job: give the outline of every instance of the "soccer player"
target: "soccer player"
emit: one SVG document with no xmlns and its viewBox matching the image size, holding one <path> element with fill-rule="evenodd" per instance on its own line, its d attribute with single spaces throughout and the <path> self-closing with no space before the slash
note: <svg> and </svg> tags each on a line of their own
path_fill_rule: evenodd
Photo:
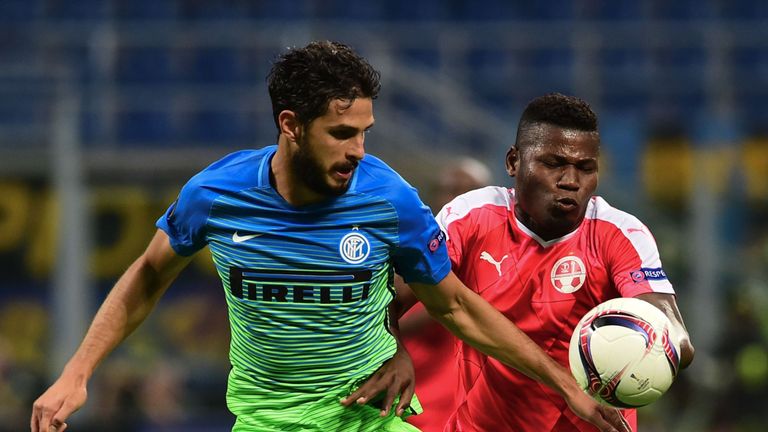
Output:
<svg viewBox="0 0 768 432">
<path fill-rule="evenodd" d="M 447 243 L 453 271 L 467 286 L 498 309 L 563 366 L 568 367 L 569 340 L 573 329 L 582 316 L 597 304 L 615 297 L 637 297 L 658 306 L 671 320 L 677 335 L 674 341 L 680 352 L 680 365 L 685 368 L 692 360 L 694 351 L 676 303 L 674 290 L 663 270 L 655 240 L 646 226 L 633 216 L 610 206 L 604 199 L 593 195 L 598 185 L 598 161 L 600 145 L 597 117 L 587 103 L 577 98 L 558 94 L 550 94 L 532 100 L 521 115 L 515 143 L 506 154 L 507 173 L 516 180 L 515 188 L 489 186 L 463 194 L 444 206 L 436 218 L 447 234 Z M 538 382 L 486 355 L 469 344 L 459 343 L 460 392 L 456 407 L 446 426 L 445 431 L 594 431 L 595 427 L 572 414 L 562 397 Z M 636 431 L 636 410 L 626 410 L 622 413 Z"/>
<path fill-rule="evenodd" d="M 437 432 L 442 431 L 445 420 L 452 412 L 458 381 L 454 359 L 456 338 L 443 326 L 429 316 L 422 304 L 416 304 L 399 320 L 399 328 L 402 341 L 412 360 L 416 377 L 415 390 L 423 410 L 421 414 L 408 417 L 407 421 L 424 432 Z M 440 171 L 436 181 L 432 208 L 436 210 L 460 194 L 487 185 L 491 183 L 491 172 L 485 164 L 473 158 L 461 157 L 446 164 Z M 399 290 L 403 280 L 396 275 L 395 283 Z"/>
<path fill-rule="evenodd" d="M 34 404 L 31 419 L 32 432 L 67 429 L 65 420 L 86 401 L 86 384 L 98 363 L 140 324 L 195 252 L 207 245 L 211 250 L 226 298 L 232 334 L 227 402 L 236 419 L 233 431 L 382 431 L 413 430 L 399 415 L 411 404 L 410 364 L 390 332 L 388 307 L 394 295 L 391 282 L 394 269 L 401 275 L 432 314 L 479 349 L 557 389 L 574 411 L 609 432 L 624 427 L 618 411 L 599 406 L 581 391 L 573 378 L 496 310 L 471 291 L 452 274 L 442 231 L 413 188 L 380 160 L 364 153 L 364 135 L 373 125 L 373 101 L 379 90 L 379 74 L 362 58 L 342 43 L 316 42 L 287 51 L 275 62 L 267 80 L 278 134 L 277 145 L 230 154 L 193 177 L 157 223 L 158 230 L 146 250 L 121 277 L 100 308 L 86 336 L 56 382 Z M 398 394 L 400 401 L 389 409 Z"/>
</svg>

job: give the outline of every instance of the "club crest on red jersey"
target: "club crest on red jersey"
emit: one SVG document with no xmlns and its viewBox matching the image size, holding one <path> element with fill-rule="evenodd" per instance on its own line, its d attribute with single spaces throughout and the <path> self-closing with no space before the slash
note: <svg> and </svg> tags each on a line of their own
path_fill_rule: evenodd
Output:
<svg viewBox="0 0 768 432">
<path fill-rule="evenodd" d="M 570 255 L 560 258 L 553 266 L 550 276 L 552 284 L 557 291 L 566 294 L 572 293 L 580 289 L 583 285 L 586 279 L 586 268 L 582 259 L 577 256 Z"/>
</svg>

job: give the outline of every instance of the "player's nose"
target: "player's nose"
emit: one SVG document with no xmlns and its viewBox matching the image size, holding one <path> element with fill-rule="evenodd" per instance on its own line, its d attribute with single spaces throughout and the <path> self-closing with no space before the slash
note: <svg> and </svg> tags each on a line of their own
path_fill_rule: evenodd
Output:
<svg viewBox="0 0 768 432">
<path fill-rule="evenodd" d="M 580 186 L 579 181 L 579 173 L 577 168 L 573 166 L 567 165 L 563 167 L 563 170 L 557 182 L 557 187 L 568 190 L 578 190 Z"/>
<path fill-rule="evenodd" d="M 365 133 L 360 133 L 349 141 L 349 145 L 347 151 L 347 158 L 356 160 L 360 160 L 364 157 L 365 153 L 364 140 L 365 142 Z"/>
</svg>

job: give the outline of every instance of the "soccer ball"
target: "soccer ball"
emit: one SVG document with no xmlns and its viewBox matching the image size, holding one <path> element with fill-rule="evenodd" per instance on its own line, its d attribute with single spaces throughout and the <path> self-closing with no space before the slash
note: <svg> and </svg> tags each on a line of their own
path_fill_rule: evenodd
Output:
<svg viewBox="0 0 768 432">
<path fill-rule="evenodd" d="M 582 318 L 575 328 L 570 341 L 569 352 L 570 368 L 579 385 L 596 400 L 604 404 L 620 408 L 637 408 L 652 403 L 667 391 L 676 377 L 679 366 L 679 350 L 671 341 L 672 324 L 663 312 L 649 303 L 636 298 L 616 298 L 597 305 Z"/>
</svg>

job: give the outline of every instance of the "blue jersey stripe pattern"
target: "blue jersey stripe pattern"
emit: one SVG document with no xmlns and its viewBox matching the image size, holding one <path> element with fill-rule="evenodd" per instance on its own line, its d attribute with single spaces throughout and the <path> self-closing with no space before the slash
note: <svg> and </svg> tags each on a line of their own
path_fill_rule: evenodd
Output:
<svg viewBox="0 0 768 432">
<path fill-rule="evenodd" d="M 288 204 L 269 183 L 269 164 L 277 146 L 263 148 L 234 153 L 216 162 L 191 179 L 156 225 L 168 234 L 172 247 L 183 256 L 209 245 L 225 293 L 232 334 L 230 352 L 232 367 L 228 392 L 229 408 L 237 415 L 251 415 L 279 407 L 284 410 L 317 400 L 320 395 L 343 396 L 394 354 L 397 345 L 387 328 L 387 305 L 393 299 L 392 274 L 395 268 L 407 280 L 435 284 L 448 274 L 450 266 L 442 236 L 428 208 L 419 199 L 415 190 L 382 161 L 369 155 L 360 162 L 348 192 L 321 203 L 297 208 Z"/>
</svg>

